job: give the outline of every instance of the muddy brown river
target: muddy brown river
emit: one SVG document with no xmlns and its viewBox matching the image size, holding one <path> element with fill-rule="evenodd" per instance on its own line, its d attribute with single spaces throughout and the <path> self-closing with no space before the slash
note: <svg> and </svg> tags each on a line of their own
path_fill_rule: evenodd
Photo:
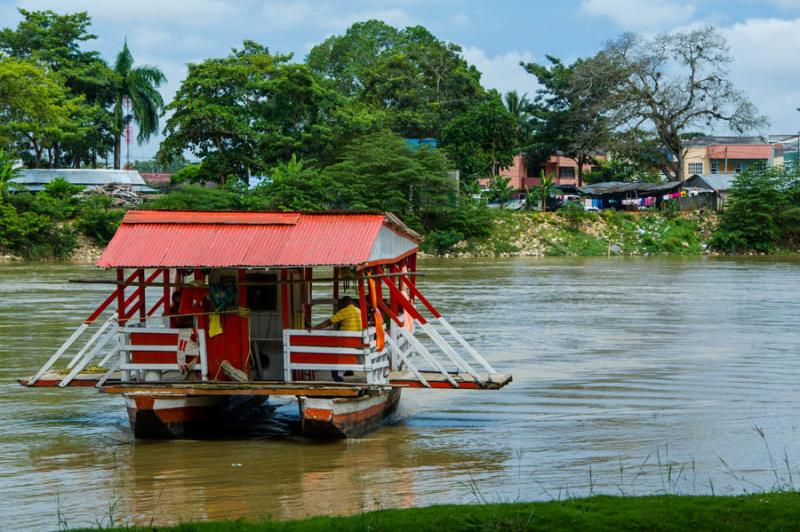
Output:
<svg viewBox="0 0 800 532">
<path fill-rule="evenodd" d="M 49 390 L 21 388 L 15 379 L 32 374 L 105 296 L 108 286 L 65 285 L 65 279 L 99 275 L 92 266 L 33 263 L 0 264 L 0 530 L 45 530 L 95 524 L 164 524 L 195 519 L 246 518 L 288 519 L 321 514 L 347 514 L 380 508 L 456 503 L 549 499 L 589 494 L 733 493 L 800 484 L 800 259 L 641 258 L 637 259 L 493 259 L 421 261 L 423 291 L 500 371 L 513 373 L 515 382 L 499 392 L 406 390 L 394 422 L 365 438 L 327 443 L 308 442 L 295 434 L 296 404 L 281 398 L 261 418 L 249 420 L 234 437 L 210 441 L 136 441 L 131 436 L 121 397 L 98 394 L 92 389 Z"/>
</svg>

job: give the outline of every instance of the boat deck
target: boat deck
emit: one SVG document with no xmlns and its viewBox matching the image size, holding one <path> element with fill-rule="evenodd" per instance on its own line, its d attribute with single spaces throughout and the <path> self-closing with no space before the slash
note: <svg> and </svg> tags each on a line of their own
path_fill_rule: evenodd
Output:
<svg viewBox="0 0 800 532">
<path fill-rule="evenodd" d="M 354 397 L 362 395 L 369 389 L 380 388 L 455 388 L 443 374 L 434 372 L 421 372 L 421 376 L 428 382 L 428 387 L 410 372 L 390 372 L 388 386 L 377 386 L 359 382 L 314 381 L 310 382 L 257 381 L 249 382 L 211 381 L 174 381 L 143 383 L 120 382 L 118 373 L 113 375 L 98 389 L 106 393 L 152 393 L 194 396 L 229 395 L 280 395 L 334 397 Z M 458 384 L 458 389 L 475 389 L 494 390 L 499 389 L 510 383 L 512 379 L 511 375 L 501 374 L 481 374 L 482 384 L 469 375 L 454 374 L 449 376 Z M 95 387 L 104 374 L 96 373 L 80 373 L 65 387 Z M 36 387 L 57 387 L 66 375 L 50 370 L 31 386 Z M 27 387 L 29 379 L 21 379 L 19 383 Z"/>
</svg>

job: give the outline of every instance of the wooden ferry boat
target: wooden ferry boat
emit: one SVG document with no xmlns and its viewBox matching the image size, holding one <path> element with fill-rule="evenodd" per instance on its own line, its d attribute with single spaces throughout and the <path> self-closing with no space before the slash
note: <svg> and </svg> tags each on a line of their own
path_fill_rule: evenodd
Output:
<svg viewBox="0 0 800 532">
<path fill-rule="evenodd" d="M 116 271 L 116 280 L 73 280 L 114 285 L 111 293 L 32 377 L 19 381 L 27 387 L 97 387 L 104 393 L 123 394 L 133 432 L 138 437 L 194 437 L 223 431 L 227 422 L 263 403 L 271 394 L 297 396 L 303 433 L 310 437 L 352 437 L 374 429 L 396 410 L 403 388 L 498 389 L 510 382 L 512 377 L 498 373 L 445 319 L 415 285 L 419 236 L 391 214 L 330 213 L 266 213 L 129 211 L 97 265 Z M 329 317 L 347 297 L 358 311 L 355 330 L 312 329 L 313 318 Z"/>
</svg>

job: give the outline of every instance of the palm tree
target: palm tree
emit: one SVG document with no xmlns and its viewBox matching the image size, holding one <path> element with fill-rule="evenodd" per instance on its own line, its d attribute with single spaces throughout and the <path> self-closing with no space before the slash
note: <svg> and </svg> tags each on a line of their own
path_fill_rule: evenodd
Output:
<svg viewBox="0 0 800 532">
<path fill-rule="evenodd" d="M 132 121 L 138 125 L 137 143 L 146 142 L 159 128 L 159 115 L 163 112 L 164 106 L 163 99 L 157 89 L 166 79 L 165 75 L 157 67 L 146 65 L 133 67 L 134 60 L 125 40 L 123 48 L 117 56 L 114 66 L 116 76 L 114 112 L 114 168 L 119 170 L 121 155 L 121 138 L 123 130 Z M 123 107 L 130 108 L 124 112 Z"/>
<path fill-rule="evenodd" d="M 505 107 L 515 120 L 516 126 L 517 141 L 520 146 L 525 145 L 526 135 L 530 132 L 531 122 L 531 104 L 526 92 L 520 95 L 515 89 L 506 93 L 504 99 Z"/>
<path fill-rule="evenodd" d="M 528 114 L 528 109 L 530 102 L 527 96 L 527 93 L 520 94 L 515 90 L 505 93 L 505 105 L 509 113 L 515 117 L 519 121 L 522 119 L 527 118 Z"/>
<path fill-rule="evenodd" d="M 543 170 L 541 170 L 540 175 L 540 183 L 539 188 L 542 205 L 542 212 L 547 212 L 547 201 L 554 189 L 555 184 L 554 175 L 547 176 Z"/>
<path fill-rule="evenodd" d="M 0 149 L 0 202 L 6 201 L 8 198 L 8 191 L 11 180 L 20 175 L 20 169 L 16 166 L 13 158 Z"/>
</svg>

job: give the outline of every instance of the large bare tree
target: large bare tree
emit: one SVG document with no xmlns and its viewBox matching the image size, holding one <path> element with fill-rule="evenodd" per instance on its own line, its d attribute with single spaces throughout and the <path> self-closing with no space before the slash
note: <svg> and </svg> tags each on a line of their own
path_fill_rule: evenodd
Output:
<svg viewBox="0 0 800 532">
<path fill-rule="evenodd" d="M 683 164 L 687 149 L 682 141 L 682 134 L 693 130 L 722 126 L 738 133 L 765 127 L 768 123 L 745 95 L 736 89 L 728 78 L 728 67 L 732 60 L 725 37 L 711 25 L 700 29 L 661 35 L 648 39 L 632 34 L 624 34 L 618 39 L 609 43 L 594 59 L 595 74 L 605 79 L 616 79 L 615 90 L 609 95 L 615 124 L 623 124 L 622 131 L 627 134 L 642 132 L 656 137 L 672 160 L 661 167 L 670 178 L 684 179 Z"/>
</svg>

